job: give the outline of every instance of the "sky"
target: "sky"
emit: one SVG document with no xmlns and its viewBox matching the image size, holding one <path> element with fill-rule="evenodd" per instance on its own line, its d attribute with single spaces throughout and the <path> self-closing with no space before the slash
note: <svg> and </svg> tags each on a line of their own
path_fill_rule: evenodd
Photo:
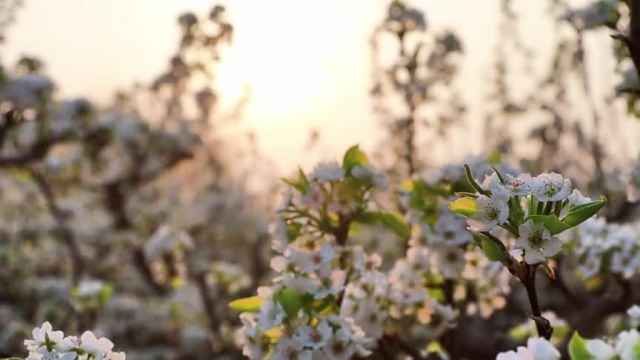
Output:
<svg viewBox="0 0 640 360">
<path fill-rule="evenodd" d="M 384 145 L 379 121 L 371 109 L 370 51 L 368 41 L 373 30 L 384 16 L 387 2 L 380 0 L 230 0 L 225 3 L 229 17 L 235 28 L 233 47 L 225 52 L 219 79 L 222 97 L 231 103 L 246 84 L 252 87 L 252 100 L 243 115 L 243 124 L 255 131 L 262 153 L 276 162 L 278 172 L 288 172 L 300 163 L 336 158 L 350 145 L 357 143 L 370 150 Z M 98 1 L 74 0 L 26 0 L 8 34 L 8 40 L 1 53 L 3 63 L 11 63 L 22 54 L 37 56 L 45 61 L 47 71 L 57 83 L 61 97 L 87 96 L 99 104 L 107 104 L 116 88 L 126 88 L 136 81 L 147 82 L 163 71 L 178 39 L 177 16 L 186 10 L 205 15 L 214 3 L 209 0 L 120 0 Z M 482 116 L 484 89 L 489 80 L 498 24 L 498 0 L 422 0 L 411 2 L 426 12 L 430 29 L 453 28 L 462 38 L 465 49 L 459 84 L 464 90 L 470 117 Z M 540 2 L 527 2 L 520 29 L 532 43 L 543 43 L 548 33 L 540 24 L 544 9 Z M 450 149 L 448 156 L 459 157 L 478 150 L 477 135 L 469 131 L 465 149 Z M 320 128 L 320 142 L 312 153 L 303 151 L 313 128 Z M 547 50 L 542 46 L 537 54 L 543 59 Z"/>
</svg>

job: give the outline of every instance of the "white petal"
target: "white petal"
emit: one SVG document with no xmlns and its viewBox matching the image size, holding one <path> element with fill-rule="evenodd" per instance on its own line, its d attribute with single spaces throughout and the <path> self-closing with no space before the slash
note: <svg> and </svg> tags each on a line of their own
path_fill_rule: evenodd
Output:
<svg viewBox="0 0 640 360">
<path fill-rule="evenodd" d="M 561 250 L 562 246 L 562 242 L 556 237 L 552 237 L 551 239 L 546 242 L 545 242 L 544 246 L 543 253 L 546 257 L 551 257 L 557 254 Z"/>
<path fill-rule="evenodd" d="M 525 261 L 529 264 L 534 264 L 542 262 L 546 260 L 546 258 L 543 253 L 536 249 L 527 249 L 525 252 Z"/>
</svg>

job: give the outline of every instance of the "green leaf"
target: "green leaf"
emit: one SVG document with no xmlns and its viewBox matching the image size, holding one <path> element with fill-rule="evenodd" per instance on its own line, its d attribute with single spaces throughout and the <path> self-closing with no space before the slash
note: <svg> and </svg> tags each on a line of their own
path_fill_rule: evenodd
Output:
<svg viewBox="0 0 640 360">
<path fill-rule="evenodd" d="M 477 210 L 476 205 L 476 199 L 469 197 L 461 197 L 449 203 L 448 207 L 451 212 L 465 216 L 470 217 L 476 214 Z"/>
<path fill-rule="evenodd" d="M 519 325 L 519 326 L 514 327 L 510 330 L 509 331 L 509 336 L 513 339 L 517 341 L 523 341 L 530 337 L 531 333 L 528 326 Z"/>
<path fill-rule="evenodd" d="M 595 358 L 588 350 L 586 346 L 586 340 L 580 336 L 576 330 L 573 335 L 568 345 L 568 349 L 571 360 L 590 360 Z"/>
<path fill-rule="evenodd" d="M 444 291 L 440 288 L 434 288 L 429 288 L 428 291 L 429 296 L 433 299 L 440 302 L 444 302 L 445 300 L 445 295 Z"/>
<path fill-rule="evenodd" d="M 379 212 L 379 222 L 388 229 L 395 233 L 399 237 L 404 239 L 409 238 L 411 234 L 411 230 L 409 226 L 405 221 L 401 214 L 396 212 Z"/>
<path fill-rule="evenodd" d="M 483 236 L 481 240 L 481 246 L 483 251 L 489 260 L 498 262 L 502 262 L 508 257 L 508 253 L 505 247 L 499 240 L 495 239 L 495 240 L 485 236 Z"/>
<path fill-rule="evenodd" d="M 366 211 L 361 213 L 356 217 L 355 221 L 359 223 L 372 225 L 378 223 L 378 212 L 372 211 Z"/>
<path fill-rule="evenodd" d="M 274 297 L 277 302 L 281 304 L 286 313 L 289 318 L 295 317 L 304 304 L 303 295 L 296 291 L 288 288 L 285 288 L 276 293 Z"/>
<path fill-rule="evenodd" d="M 360 166 L 369 164 L 369 160 L 367 156 L 364 152 L 359 149 L 359 145 L 355 145 L 348 149 L 343 158 L 343 162 L 342 166 L 347 172 L 356 166 Z"/>
<path fill-rule="evenodd" d="M 382 225 L 394 233 L 399 237 L 404 239 L 410 237 L 411 231 L 410 227 L 405 221 L 401 214 L 396 212 L 388 212 L 368 211 L 359 215 L 356 219 L 357 222 L 365 224 L 378 224 Z"/>
<path fill-rule="evenodd" d="M 110 284 L 105 284 L 105 285 L 98 295 L 98 299 L 101 304 L 106 304 L 108 300 L 109 300 L 113 293 L 113 286 Z"/>
<path fill-rule="evenodd" d="M 283 181 L 289 185 L 292 186 L 300 191 L 300 192 L 305 193 L 308 191 L 309 183 L 307 178 L 302 169 L 298 169 L 298 176 L 296 179 L 292 179 L 284 178 L 281 180 Z"/>
<path fill-rule="evenodd" d="M 549 231 L 551 235 L 557 234 L 572 227 L 563 222 L 554 214 L 548 215 L 531 215 L 527 218 L 531 220 L 535 223 L 543 225 Z"/>
<path fill-rule="evenodd" d="M 235 300 L 229 303 L 228 306 L 233 310 L 240 312 L 247 312 L 254 313 L 259 311 L 261 306 L 264 302 L 264 298 L 257 296 L 251 296 L 253 297 L 248 297 Z"/>
<path fill-rule="evenodd" d="M 466 178 L 470 185 L 479 193 L 485 195 L 489 195 L 489 192 L 481 187 L 475 180 L 471 170 L 469 166 L 465 163 L 464 167 Z"/>
<path fill-rule="evenodd" d="M 584 204 L 573 207 L 561 221 L 568 225 L 569 227 L 573 227 L 583 222 L 589 218 L 595 215 L 599 210 L 603 208 L 607 201 L 603 195 L 600 200 L 594 201 Z"/>
<path fill-rule="evenodd" d="M 635 355 L 635 359 L 636 359 L 640 358 L 640 345 L 639 343 L 635 343 L 633 347 L 633 351 Z"/>
<path fill-rule="evenodd" d="M 287 238 L 291 241 L 295 240 L 301 234 L 303 226 L 301 224 L 293 222 L 289 222 L 288 224 L 287 222 Z"/>
</svg>

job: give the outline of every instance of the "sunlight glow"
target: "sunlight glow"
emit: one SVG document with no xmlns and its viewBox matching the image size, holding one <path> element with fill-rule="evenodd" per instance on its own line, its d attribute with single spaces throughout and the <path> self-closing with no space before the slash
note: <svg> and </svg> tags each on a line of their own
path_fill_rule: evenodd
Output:
<svg viewBox="0 0 640 360">
<path fill-rule="evenodd" d="M 318 94 L 328 74 L 328 54 L 335 53 L 335 46 L 327 38 L 326 29 L 315 24 L 304 23 L 303 19 L 294 18 L 286 22 L 276 22 L 270 17 L 268 4 L 262 5 L 251 4 L 250 11 L 236 13 L 248 17 L 241 20 L 245 23 L 251 23 L 252 27 L 238 28 L 234 40 L 234 48 L 225 54 L 224 64 L 218 80 L 222 91 L 237 92 L 246 86 L 250 87 L 254 105 L 270 113 L 286 112 L 313 104 L 313 96 Z M 289 6 L 296 6 L 293 2 Z"/>
</svg>

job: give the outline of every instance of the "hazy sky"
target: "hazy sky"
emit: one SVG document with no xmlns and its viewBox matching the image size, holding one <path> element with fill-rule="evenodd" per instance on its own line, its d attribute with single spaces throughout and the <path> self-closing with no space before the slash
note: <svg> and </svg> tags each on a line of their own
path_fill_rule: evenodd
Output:
<svg viewBox="0 0 640 360">
<path fill-rule="evenodd" d="M 236 28 L 234 47 L 225 54 L 225 64 L 220 77 L 222 96 L 232 98 L 247 83 L 253 88 L 253 101 L 244 114 L 244 123 L 255 129 L 263 152 L 275 160 L 281 170 L 288 170 L 300 162 L 336 156 L 352 143 L 360 143 L 369 149 L 381 143 L 378 121 L 372 114 L 369 96 L 370 78 L 368 38 L 385 13 L 387 0 L 234 0 L 226 2 L 229 17 Z M 214 2 L 206 0 L 120 0 L 98 1 L 76 0 L 26 0 L 8 34 L 8 41 L 2 52 L 3 62 L 11 63 L 21 54 L 35 55 L 45 60 L 47 72 L 56 80 L 61 96 L 88 96 L 99 103 L 106 103 L 115 89 L 128 86 L 135 81 L 148 81 L 163 70 L 177 43 L 178 32 L 175 18 L 183 11 L 205 14 Z M 452 28 L 462 37 L 466 51 L 459 84 L 467 90 L 466 99 L 470 106 L 470 116 L 482 116 L 482 96 L 489 78 L 498 22 L 498 0 L 424 0 L 412 2 L 426 11 L 430 29 Z M 543 15 L 542 2 L 526 2 L 521 29 L 533 43 L 543 43 L 546 33 L 539 20 Z M 314 154 L 306 154 L 302 151 L 310 130 L 316 127 L 321 129 L 321 144 Z M 478 149 L 451 149 L 454 156 Z M 537 56 L 544 56 L 544 47 Z"/>
</svg>

